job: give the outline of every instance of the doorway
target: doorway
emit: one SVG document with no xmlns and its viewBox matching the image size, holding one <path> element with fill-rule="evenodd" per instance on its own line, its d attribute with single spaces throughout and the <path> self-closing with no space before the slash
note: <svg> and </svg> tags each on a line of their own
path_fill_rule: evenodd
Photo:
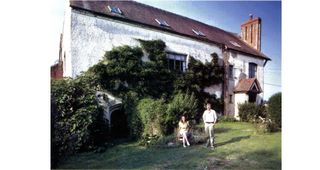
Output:
<svg viewBox="0 0 320 170">
<path fill-rule="evenodd" d="M 127 138 L 129 135 L 129 131 L 127 119 L 127 115 L 125 113 L 123 109 L 119 109 L 112 112 L 111 117 L 111 136 L 115 139 L 123 138 Z"/>
</svg>

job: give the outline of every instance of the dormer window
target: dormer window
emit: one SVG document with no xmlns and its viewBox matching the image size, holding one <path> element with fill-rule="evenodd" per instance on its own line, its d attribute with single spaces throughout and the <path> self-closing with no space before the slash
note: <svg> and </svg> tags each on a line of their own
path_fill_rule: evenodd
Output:
<svg viewBox="0 0 320 170">
<path fill-rule="evenodd" d="M 229 41 L 232 45 L 240 48 L 241 47 L 238 43 L 233 41 Z"/>
<path fill-rule="evenodd" d="M 198 36 L 206 37 L 204 36 L 206 35 L 199 30 L 197 31 L 193 29 L 191 30 Z"/>
<path fill-rule="evenodd" d="M 169 27 L 171 26 L 164 20 L 159 19 L 155 19 L 155 20 L 160 26 Z"/>
<path fill-rule="evenodd" d="M 119 9 L 121 8 L 108 6 L 108 10 L 109 9 L 111 13 L 113 13 L 121 15 L 123 14 L 121 10 Z"/>
</svg>

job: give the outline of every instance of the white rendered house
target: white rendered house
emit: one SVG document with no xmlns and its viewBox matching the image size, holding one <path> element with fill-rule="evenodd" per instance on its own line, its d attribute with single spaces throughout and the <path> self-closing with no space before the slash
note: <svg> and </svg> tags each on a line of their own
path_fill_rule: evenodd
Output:
<svg viewBox="0 0 320 170">
<path fill-rule="evenodd" d="M 105 52 L 110 50 L 114 47 L 126 45 L 133 46 L 138 46 L 141 44 L 135 39 L 151 40 L 160 39 L 166 43 L 168 55 L 168 60 L 183 71 L 187 69 L 188 59 L 191 56 L 203 62 L 211 60 L 211 54 L 215 53 L 219 55 L 220 64 L 224 65 L 226 73 L 224 82 L 219 85 L 215 85 L 205 88 L 205 91 L 211 94 L 216 94 L 218 98 L 224 97 L 225 105 L 224 114 L 233 115 L 238 118 L 238 103 L 253 102 L 259 103 L 263 100 L 264 77 L 264 68 L 269 58 L 260 52 L 261 46 L 261 18 L 251 18 L 241 26 L 241 36 L 239 36 L 216 27 L 182 16 L 160 9 L 136 2 L 132 1 L 70 1 L 65 10 L 65 17 L 61 39 L 61 46 L 59 59 L 62 64 L 64 77 L 75 77 L 87 69 L 101 60 Z"/>
</svg>

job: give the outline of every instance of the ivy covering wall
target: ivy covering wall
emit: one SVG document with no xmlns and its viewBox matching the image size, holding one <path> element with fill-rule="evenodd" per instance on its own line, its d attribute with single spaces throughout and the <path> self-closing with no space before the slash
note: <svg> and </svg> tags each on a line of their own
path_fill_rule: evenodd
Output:
<svg viewBox="0 0 320 170">
<path fill-rule="evenodd" d="M 205 102 L 211 102 L 216 111 L 221 112 L 223 108 L 223 99 L 217 99 L 215 95 L 211 95 L 204 92 L 204 88 L 215 84 L 219 84 L 223 82 L 223 67 L 218 65 L 218 55 L 213 52 L 211 61 L 203 63 L 195 59 L 191 56 L 188 62 L 188 70 L 184 73 L 178 72 L 168 69 L 168 62 L 165 50 L 166 46 L 164 42 L 160 40 L 147 41 L 143 40 L 139 40 L 141 47 L 120 46 L 106 52 L 101 61 L 76 78 L 72 79 L 52 80 L 52 87 L 51 91 L 52 99 L 52 105 L 56 107 L 53 125 L 54 145 L 59 152 L 68 152 L 69 151 L 76 152 L 82 149 L 88 149 L 88 144 L 93 145 L 103 143 L 103 141 L 95 140 L 90 140 L 102 133 L 107 133 L 105 129 L 101 128 L 101 109 L 97 108 L 94 97 L 94 91 L 99 90 L 106 90 L 123 100 L 123 105 L 132 138 L 138 138 L 150 131 L 147 125 L 148 121 L 157 121 L 160 125 L 152 125 L 152 127 L 164 127 L 165 131 L 161 131 L 161 134 L 169 134 L 173 132 L 173 128 L 178 122 L 179 116 L 184 115 L 191 119 L 199 121 L 203 111 Z M 151 103 L 156 111 L 152 115 L 148 115 L 148 109 L 146 103 Z M 141 61 L 145 54 L 150 60 L 146 62 Z M 71 133 L 61 133 L 66 131 Z M 154 120 L 155 117 L 160 120 Z"/>
</svg>

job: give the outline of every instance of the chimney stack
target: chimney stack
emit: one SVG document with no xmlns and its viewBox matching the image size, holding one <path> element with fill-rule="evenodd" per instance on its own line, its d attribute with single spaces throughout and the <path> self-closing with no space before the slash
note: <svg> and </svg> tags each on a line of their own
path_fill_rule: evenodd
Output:
<svg viewBox="0 0 320 170">
<path fill-rule="evenodd" d="M 261 51 L 261 18 L 258 17 L 254 18 L 252 13 L 249 16 L 249 20 L 242 24 L 241 27 L 241 39 L 249 45 L 259 51 Z"/>
</svg>

